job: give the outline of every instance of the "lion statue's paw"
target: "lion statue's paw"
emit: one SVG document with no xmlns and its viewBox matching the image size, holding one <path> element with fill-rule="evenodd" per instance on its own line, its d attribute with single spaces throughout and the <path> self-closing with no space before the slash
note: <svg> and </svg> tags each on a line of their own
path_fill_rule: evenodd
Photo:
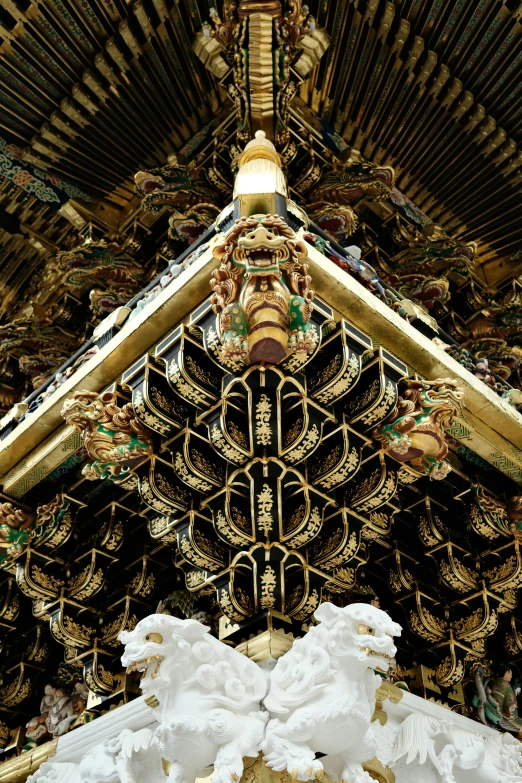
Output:
<svg viewBox="0 0 522 783">
<path fill-rule="evenodd" d="M 242 776 L 244 768 L 242 757 L 238 755 L 225 764 L 221 763 L 218 769 L 216 767 L 212 776 L 212 783 L 238 783 Z"/>
<path fill-rule="evenodd" d="M 323 777 L 324 771 L 322 762 L 315 758 L 315 754 L 305 745 L 299 746 L 296 745 L 290 753 L 274 750 L 268 753 L 264 752 L 264 759 L 267 765 L 275 771 L 279 772 L 285 770 L 291 775 L 294 780 L 305 781 L 313 780 L 315 777 L 319 780 Z"/>
<path fill-rule="evenodd" d="M 343 768 L 341 776 L 341 783 L 374 783 L 374 779 L 367 771 L 363 769 L 362 764 L 358 762 L 348 762 Z"/>
</svg>

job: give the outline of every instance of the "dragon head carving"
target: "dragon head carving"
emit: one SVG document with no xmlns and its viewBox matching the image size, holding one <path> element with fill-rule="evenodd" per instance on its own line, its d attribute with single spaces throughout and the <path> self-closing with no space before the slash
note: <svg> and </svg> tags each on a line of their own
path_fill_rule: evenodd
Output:
<svg viewBox="0 0 522 783">
<path fill-rule="evenodd" d="M 57 263 L 64 275 L 64 282 L 68 287 L 79 288 L 95 283 L 126 290 L 128 294 L 137 288 L 145 272 L 141 265 L 131 256 L 127 252 L 125 248 L 114 242 L 108 242 L 103 239 L 95 241 L 89 238 L 83 244 L 70 250 L 66 250 L 57 254 Z"/>
<path fill-rule="evenodd" d="M 468 275 L 474 263 L 477 247 L 475 242 L 464 243 L 451 239 L 438 225 L 430 224 L 421 232 L 403 234 L 402 240 L 408 238 L 408 247 L 399 253 L 391 259 L 391 265 L 398 275 L 411 274 L 430 276 L 437 276 L 455 271 L 462 275 Z"/>
<path fill-rule="evenodd" d="M 96 461 L 91 465 L 86 465 L 82 471 L 87 479 L 124 477 L 125 469 L 152 453 L 152 443 L 150 434 L 136 417 L 132 404 L 128 403 L 121 407 L 117 404 L 117 395 L 112 392 L 106 392 L 100 395 L 89 391 L 79 391 L 64 403 L 61 413 L 62 417 L 80 433 L 84 439 L 85 447 L 90 457 Z"/>
<path fill-rule="evenodd" d="M 329 642 L 328 646 L 332 654 L 341 656 L 349 655 L 365 663 L 369 667 L 387 671 L 392 660 L 396 653 L 396 648 L 393 642 L 393 637 L 401 634 L 401 626 L 391 620 L 386 612 L 369 604 L 359 603 L 349 605 L 341 608 L 329 603 L 324 603 L 316 611 L 314 617 L 321 623 L 321 627 L 328 631 Z"/>
<path fill-rule="evenodd" d="M 162 167 L 138 172 L 135 176 L 136 193 L 143 197 L 142 207 L 145 212 L 157 214 L 166 208 L 173 211 L 169 221 L 169 239 L 187 239 L 190 245 L 210 226 L 220 212 L 221 196 L 217 188 L 210 183 L 204 170 L 193 161 L 188 163 L 180 153 L 169 155 L 169 165 Z"/>
<path fill-rule="evenodd" d="M 345 241 L 358 229 L 359 221 L 354 208 L 362 201 L 382 201 L 390 196 L 394 181 L 394 172 L 392 168 L 378 166 L 372 163 L 360 161 L 351 161 L 345 164 L 335 163 L 330 171 L 327 171 L 307 194 L 307 205 L 310 216 L 323 230 L 338 241 Z"/>
<path fill-rule="evenodd" d="M 357 205 L 361 200 L 374 201 L 380 201 L 389 197 L 394 184 L 394 170 L 390 167 L 383 167 L 367 161 L 350 161 L 345 164 L 335 164 L 332 169 L 323 175 L 310 194 L 309 201 L 330 203 L 342 205 Z"/>
<path fill-rule="evenodd" d="M 339 241 L 345 241 L 356 231 L 359 225 L 359 221 L 355 212 L 351 206 L 322 201 L 313 203 L 310 216 L 318 226 L 330 236 Z"/>
</svg>

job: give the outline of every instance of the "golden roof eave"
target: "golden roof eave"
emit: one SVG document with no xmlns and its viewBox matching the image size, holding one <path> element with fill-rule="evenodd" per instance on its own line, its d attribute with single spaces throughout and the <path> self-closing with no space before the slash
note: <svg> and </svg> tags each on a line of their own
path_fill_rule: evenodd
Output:
<svg viewBox="0 0 522 783">
<path fill-rule="evenodd" d="M 466 393 L 464 408 L 465 428 L 472 430 L 472 436 L 466 436 L 468 445 L 485 459 L 519 481 L 522 474 L 522 416 L 509 404 L 360 284 L 312 247 L 308 246 L 310 268 L 317 294 L 342 315 L 426 378 L 449 377 L 459 380 Z M 216 264 L 210 248 L 165 289 L 134 319 L 125 323 L 121 331 L 8 436 L 0 444 L 0 470 L 3 475 L 14 468 L 58 428 L 64 426 L 60 413 L 64 400 L 80 389 L 101 391 L 169 331 L 208 295 L 210 274 Z"/>
</svg>

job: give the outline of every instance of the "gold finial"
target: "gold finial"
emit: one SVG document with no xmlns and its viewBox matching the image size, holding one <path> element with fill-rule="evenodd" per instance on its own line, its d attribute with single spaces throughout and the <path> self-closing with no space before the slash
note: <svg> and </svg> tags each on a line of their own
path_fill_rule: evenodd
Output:
<svg viewBox="0 0 522 783">
<path fill-rule="evenodd" d="M 256 131 L 254 139 L 247 143 L 239 161 L 239 169 L 248 162 L 255 159 L 266 159 L 271 161 L 281 168 L 281 163 L 280 158 L 273 143 L 266 137 L 266 133 L 262 130 Z"/>
<path fill-rule="evenodd" d="M 287 198 L 287 189 L 284 175 L 281 168 L 281 160 L 272 142 L 267 139 L 264 131 L 258 130 L 255 134 L 254 139 L 247 143 L 239 161 L 239 169 L 235 179 L 234 194 L 234 199 L 239 199 L 240 211 L 240 216 L 249 216 L 255 214 L 276 214 L 278 210 L 277 197 Z"/>
</svg>

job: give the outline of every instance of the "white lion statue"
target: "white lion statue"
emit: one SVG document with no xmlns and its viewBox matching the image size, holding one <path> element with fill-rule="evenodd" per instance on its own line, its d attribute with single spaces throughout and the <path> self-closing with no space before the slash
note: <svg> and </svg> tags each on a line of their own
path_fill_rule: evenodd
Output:
<svg viewBox="0 0 522 783">
<path fill-rule="evenodd" d="M 116 738 L 110 739 L 96 746 L 86 753 L 79 764 L 44 762 L 33 776 L 28 778 L 27 783 L 144 783 L 165 783 L 166 779 L 163 770 L 160 749 L 154 741 L 154 734 L 148 727 L 135 732 L 128 729 L 123 730 Z"/>
<path fill-rule="evenodd" d="M 392 621 L 384 611 L 367 604 L 354 604 L 341 608 L 325 602 L 314 613 L 320 624 L 311 628 L 303 638 L 295 641 L 292 648 L 280 658 L 271 674 L 270 691 L 264 702 L 271 715 L 262 747 L 267 765 L 278 771 L 287 770 L 295 780 L 307 781 L 315 777 L 321 780 L 324 771 L 345 783 L 368 783 L 373 780 L 361 765 L 375 756 L 378 742 L 371 727 L 371 720 L 375 707 L 375 690 L 381 679 L 371 669 L 387 671 L 396 651 L 392 638 L 401 634 L 401 627 Z M 323 761 L 316 758 L 316 752 L 328 755 Z"/>
<path fill-rule="evenodd" d="M 141 683 L 142 691 L 148 696 L 154 696 L 159 701 L 157 739 L 162 756 L 170 765 L 168 783 L 191 783 L 207 767 L 214 765 L 213 783 L 237 783 L 243 774 L 243 757 L 258 755 L 268 715 L 260 710 L 260 702 L 267 690 L 266 680 L 262 670 L 252 661 L 208 634 L 210 628 L 194 620 L 184 620 L 161 614 L 154 614 L 140 621 L 132 632 L 122 632 L 120 639 L 125 646 L 122 662 L 128 671 L 138 670 L 144 673 Z"/>
</svg>

